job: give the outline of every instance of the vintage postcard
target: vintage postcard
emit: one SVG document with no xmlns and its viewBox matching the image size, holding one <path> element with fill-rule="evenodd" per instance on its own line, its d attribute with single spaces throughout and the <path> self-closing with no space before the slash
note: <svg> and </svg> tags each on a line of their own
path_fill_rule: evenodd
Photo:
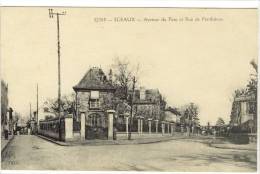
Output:
<svg viewBox="0 0 260 174">
<path fill-rule="evenodd" d="M 99 8 L 39 7 L 1 7 L 1 166 L 2 170 L 124 171 L 191 172 L 257 172 L 257 121 L 258 23 L 257 9 L 185 8 Z"/>
</svg>

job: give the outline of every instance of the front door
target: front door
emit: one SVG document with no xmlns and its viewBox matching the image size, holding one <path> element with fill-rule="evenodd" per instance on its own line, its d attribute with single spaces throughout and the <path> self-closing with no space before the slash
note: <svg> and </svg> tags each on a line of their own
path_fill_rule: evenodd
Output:
<svg viewBox="0 0 260 174">
<path fill-rule="evenodd" d="M 107 117 L 103 114 L 97 113 L 93 113 L 89 115 L 88 115 L 86 119 L 86 139 L 107 139 L 108 135 L 108 124 Z"/>
</svg>

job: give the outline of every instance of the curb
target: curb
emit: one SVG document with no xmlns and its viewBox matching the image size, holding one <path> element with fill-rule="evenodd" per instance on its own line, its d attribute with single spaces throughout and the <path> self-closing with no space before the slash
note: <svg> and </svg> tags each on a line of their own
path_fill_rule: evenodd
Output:
<svg viewBox="0 0 260 174">
<path fill-rule="evenodd" d="M 71 146 L 69 144 L 65 142 L 57 141 L 53 139 L 40 135 L 35 135 L 38 137 L 53 143 L 61 146 Z"/>
<path fill-rule="evenodd" d="M 222 149 L 227 149 L 238 150 L 242 150 L 253 151 L 257 151 L 257 149 L 241 148 L 238 148 L 226 147 L 217 146 L 211 143 L 208 144 L 210 148 L 211 147 Z"/>
<path fill-rule="evenodd" d="M 10 140 L 9 138 L 9 140 L 5 146 L 4 146 L 2 150 L 1 148 L 1 162 L 3 160 L 5 155 L 5 151 L 14 138 L 15 136 L 14 134 Z"/>
<path fill-rule="evenodd" d="M 113 141 L 105 140 L 108 142 L 81 142 L 77 143 L 71 142 L 65 142 L 57 141 L 53 139 L 39 135 L 36 135 L 39 137 L 43 139 L 58 145 L 63 146 L 77 146 L 81 145 L 94 146 L 114 145 L 127 145 L 144 144 L 149 144 L 162 142 L 174 140 L 179 139 L 185 139 L 185 137 L 172 137 L 160 139 L 150 140 L 143 142 L 141 140 L 141 142 L 130 140 Z"/>
</svg>

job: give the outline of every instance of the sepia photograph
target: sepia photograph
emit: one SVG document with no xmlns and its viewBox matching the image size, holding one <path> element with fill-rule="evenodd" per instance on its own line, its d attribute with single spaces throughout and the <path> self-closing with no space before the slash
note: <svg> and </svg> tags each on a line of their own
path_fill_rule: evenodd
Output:
<svg viewBox="0 0 260 174">
<path fill-rule="evenodd" d="M 72 171 L 111 171 L 184 172 L 257 172 L 257 99 L 258 67 L 258 10 L 254 8 L 241 9 L 231 8 L 132 8 L 58 7 L 1 7 L 0 43 L 1 61 L 1 170 Z"/>
</svg>

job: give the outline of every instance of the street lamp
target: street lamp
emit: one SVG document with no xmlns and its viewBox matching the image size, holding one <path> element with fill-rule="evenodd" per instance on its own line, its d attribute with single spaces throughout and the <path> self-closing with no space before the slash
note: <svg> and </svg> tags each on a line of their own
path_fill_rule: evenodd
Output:
<svg viewBox="0 0 260 174">
<path fill-rule="evenodd" d="M 60 64 L 60 28 L 59 17 L 62 15 L 66 15 L 66 11 L 60 12 L 62 13 L 56 12 L 54 12 L 53 9 L 49 9 L 49 17 L 52 18 L 55 16 L 56 16 L 57 28 L 57 44 L 58 50 L 57 48 L 58 58 L 58 108 L 59 124 L 59 138 L 61 141 L 61 132 L 60 128 L 61 120 L 61 81 Z"/>
</svg>

